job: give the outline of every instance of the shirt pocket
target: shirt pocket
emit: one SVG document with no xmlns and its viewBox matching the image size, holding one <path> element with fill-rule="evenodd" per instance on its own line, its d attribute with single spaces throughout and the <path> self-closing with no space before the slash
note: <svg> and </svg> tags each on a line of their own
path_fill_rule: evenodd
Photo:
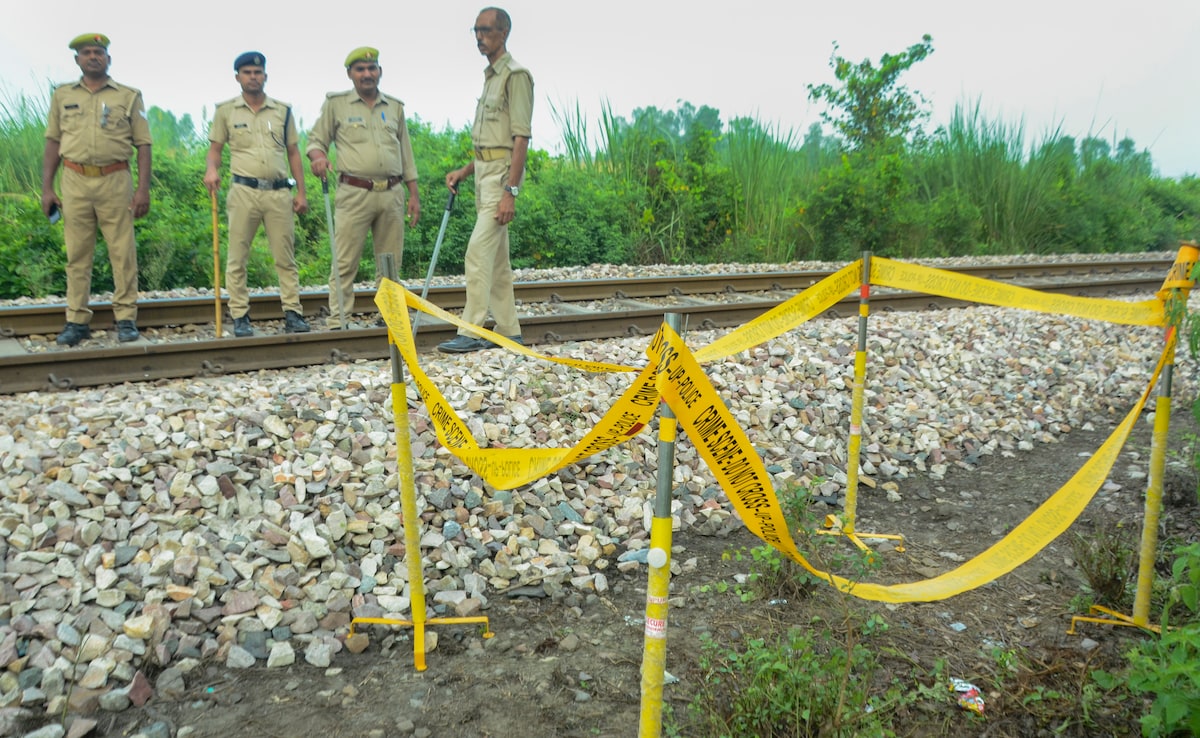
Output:
<svg viewBox="0 0 1200 738">
<path fill-rule="evenodd" d="M 250 126 L 246 125 L 244 126 L 235 126 L 231 128 L 229 143 L 231 150 L 244 151 L 248 150 L 254 147 L 256 138 L 254 132 Z"/>
<path fill-rule="evenodd" d="M 60 125 L 63 132 L 78 133 L 84 128 L 84 111 L 79 105 L 72 107 L 64 107 L 60 114 Z"/>
<path fill-rule="evenodd" d="M 482 100 L 483 114 L 484 120 L 495 121 L 500 120 L 507 112 L 507 101 L 502 93 L 502 88 L 495 92 L 487 95 Z"/>
<path fill-rule="evenodd" d="M 349 122 L 344 124 L 342 134 L 347 143 L 356 144 L 364 144 L 370 142 L 370 133 L 367 126 L 360 121 Z"/>
<path fill-rule="evenodd" d="M 130 127 L 130 123 L 129 108 L 122 104 L 108 104 L 107 121 L 102 108 L 101 117 L 105 129 L 111 131 L 127 131 Z"/>
</svg>

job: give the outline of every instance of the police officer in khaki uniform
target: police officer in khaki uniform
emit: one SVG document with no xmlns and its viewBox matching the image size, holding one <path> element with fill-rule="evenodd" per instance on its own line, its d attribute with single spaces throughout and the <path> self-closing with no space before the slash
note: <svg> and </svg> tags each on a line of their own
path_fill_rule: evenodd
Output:
<svg viewBox="0 0 1200 738">
<path fill-rule="evenodd" d="M 335 145 L 339 186 L 336 191 L 335 258 L 331 272 L 329 328 L 346 327 L 354 306 L 353 287 L 368 230 L 372 233 L 376 262 L 382 253 L 391 253 L 398 267 L 402 256 L 405 221 L 405 192 L 407 188 L 407 216 L 411 225 L 416 226 L 420 212 L 416 167 L 401 100 L 381 92 L 378 86 L 382 73 L 378 49 L 362 47 L 350 52 L 345 61 L 347 75 L 355 87 L 349 91 L 328 93 L 318 119 L 309 135 L 307 151 L 313 174 L 323 181 L 334 168 L 328 158 L 330 147 Z M 340 293 L 343 304 L 337 304 Z"/>
<path fill-rule="evenodd" d="M 250 322 L 246 266 L 252 241 L 260 225 L 264 226 L 277 272 L 286 333 L 308 332 L 299 295 L 299 279 L 294 253 L 294 213 L 303 215 L 308 209 L 297 129 L 290 105 L 265 96 L 265 56 L 252 50 L 239 55 L 234 63 L 235 79 L 241 87 L 242 94 L 217 106 L 209 134 L 210 146 L 204 183 L 211 193 L 219 187 L 222 152 L 226 144 L 230 146 L 232 181 L 226 200 L 229 238 L 226 275 L 230 313 L 233 318 L 234 334 L 239 337 L 254 335 Z"/>
<path fill-rule="evenodd" d="M 462 316 L 465 321 L 482 326 L 490 310 L 495 322 L 495 330 L 521 344 L 521 332 L 516 309 L 510 260 L 508 224 L 515 218 L 515 206 L 524 172 L 531 133 L 533 82 L 530 72 L 515 61 L 505 47 L 512 25 L 509 15 L 503 9 L 488 7 L 479 13 L 473 30 L 479 52 L 488 59 L 483 92 L 478 102 L 472 133 L 475 155 L 472 162 L 446 175 L 446 185 L 456 193 L 458 183 L 475 174 L 477 219 L 465 256 L 466 300 Z M 438 346 L 438 350 L 449 353 L 465 353 L 493 347 L 494 343 L 461 331 L 457 337 Z"/>
<path fill-rule="evenodd" d="M 93 314 L 89 308 L 97 226 L 106 240 L 115 288 L 111 303 L 120 342 L 130 342 L 140 338 L 136 324 L 138 288 L 137 250 L 132 221 L 147 214 L 150 208 L 151 136 L 140 91 L 115 82 L 107 73 L 112 60 L 108 52 L 109 37 L 91 32 L 74 38 L 69 45 L 83 74 L 79 81 L 58 86 L 52 95 L 45 138 L 41 203 L 43 212 L 51 217 L 60 208 L 65 222 L 67 294 L 66 325 L 57 338 L 58 345 L 74 346 L 91 335 L 89 324 Z M 138 181 L 135 188 L 128 160 L 136 148 Z M 54 192 L 54 180 L 61 162 L 64 171 L 61 178 L 62 200 Z"/>
</svg>

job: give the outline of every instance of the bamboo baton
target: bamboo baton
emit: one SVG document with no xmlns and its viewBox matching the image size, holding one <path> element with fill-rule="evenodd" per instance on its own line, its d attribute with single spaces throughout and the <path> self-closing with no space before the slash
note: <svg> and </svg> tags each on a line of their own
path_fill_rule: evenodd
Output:
<svg viewBox="0 0 1200 738">
<path fill-rule="evenodd" d="M 212 216 L 214 276 L 213 280 L 214 290 L 215 312 L 215 337 L 219 339 L 222 335 L 222 312 L 220 278 L 219 232 L 218 221 L 218 208 L 216 190 L 210 191 Z"/>
<path fill-rule="evenodd" d="M 331 278 L 334 283 L 337 303 L 336 317 L 339 323 L 339 328 L 346 329 L 346 322 L 343 318 L 343 310 L 344 306 L 340 275 L 337 270 L 337 257 L 335 245 L 334 226 L 327 176 L 321 180 L 324 199 L 326 217 L 331 255 Z"/>
</svg>

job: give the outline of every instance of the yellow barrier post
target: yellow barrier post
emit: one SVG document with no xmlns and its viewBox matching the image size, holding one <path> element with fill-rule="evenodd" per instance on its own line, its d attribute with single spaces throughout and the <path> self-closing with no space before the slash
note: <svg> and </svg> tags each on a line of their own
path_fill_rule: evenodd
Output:
<svg viewBox="0 0 1200 738">
<path fill-rule="evenodd" d="M 651 525 L 650 547 L 647 558 L 649 572 L 644 627 L 644 644 L 641 683 L 642 698 L 639 731 L 639 738 L 657 738 L 661 735 L 662 721 L 662 692 L 664 683 L 672 537 L 671 507 L 673 494 L 673 474 L 677 422 L 674 412 L 663 402 L 659 407 L 658 468 L 654 513 Z M 667 313 L 664 320 L 673 331 L 679 332 L 681 321 L 680 313 Z M 658 373 L 659 385 L 667 380 L 665 373 Z"/>
<path fill-rule="evenodd" d="M 389 326 L 388 334 L 392 377 L 391 396 L 397 444 L 397 464 L 405 540 L 405 551 L 409 585 L 411 620 L 363 617 L 351 619 L 348 636 L 354 636 L 356 624 L 379 624 L 413 626 L 414 630 L 413 644 L 414 652 L 414 665 L 417 671 L 425 671 L 425 632 L 427 624 L 455 624 L 482 623 L 484 627 L 483 638 L 493 637 L 486 617 L 427 618 L 420 545 L 420 517 L 417 509 L 407 401 L 403 365 L 396 343 L 396 337 Z M 393 282 L 396 278 L 394 257 L 390 254 L 380 254 L 384 275 Z M 412 341 L 411 335 L 405 338 Z"/>
<path fill-rule="evenodd" d="M 858 330 L 852 390 L 852 403 L 847 454 L 847 480 L 844 522 L 832 514 L 825 519 L 826 530 L 818 531 L 820 533 L 845 536 L 861 549 L 868 550 L 861 538 L 881 538 L 902 541 L 904 536 L 876 533 L 860 534 L 855 531 L 857 497 L 861 451 L 863 407 L 865 386 L 867 326 L 869 311 L 871 271 L 871 251 L 863 252 L 863 268 L 860 291 Z M 902 551 L 903 547 L 898 545 L 896 549 Z"/>
<path fill-rule="evenodd" d="M 1068 634 L 1074 634 L 1076 623 L 1083 622 L 1130 626 L 1158 632 L 1161 628 L 1150 623 L 1149 615 L 1157 547 L 1157 536 L 1161 511 L 1166 449 L 1168 441 L 1175 348 L 1178 340 L 1178 332 L 1190 290 L 1194 285 L 1191 273 L 1200 256 L 1200 251 L 1194 244 L 1182 244 L 1174 263 L 1158 294 L 1165 304 L 1165 313 L 1168 324 L 1165 339 L 1167 356 L 1156 401 L 1149 474 L 1139 555 L 1139 566 L 1132 618 L 1099 605 L 1092 605 L 1089 612 L 1102 614 L 1107 617 L 1073 616 Z"/>
</svg>

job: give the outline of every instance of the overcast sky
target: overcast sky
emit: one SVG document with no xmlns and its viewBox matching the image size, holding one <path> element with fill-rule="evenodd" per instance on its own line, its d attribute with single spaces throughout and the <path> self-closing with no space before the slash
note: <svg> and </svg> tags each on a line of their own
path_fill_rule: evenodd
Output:
<svg viewBox="0 0 1200 738">
<path fill-rule="evenodd" d="M 1128 136 L 1150 153 L 1161 175 L 1200 174 L 1200 0 L 1011 0 L 1005 4 L 960 0 L 861 0 L 857 2 L 620 0 L 601 2 L 511 0 L 505 6 L 515 23 L 508 48 L 535 78 L 534 147 L 559 152 L 560 136 L 550 108 L 584 108 L 594 131 L 602 100 L 626 118 L 638 107 L 676 108 L 680 100 L 719 109 L 723 120 L 745 115 L 802 134 L 820 113 L 807 99 L 806 84 L 834 82 L 828 61 L 836 41 L 842 56 L 856 62 L 902 51 L 929 33 L 934 53 L 901 78 L 931 102 L 933 123 L 946 122 L 957 103 L 979 102 L 990 120 L 1021 124 L 1030 143 L 1055 129 L 1076 137 L 1095 135 L 1111 142 Z M 143 90 L 146 103 L 201 122 L 220 101 L 238 94 L 231 63 L 240 52 L 257 49 L 267 57 L 268 94 L 292 103 L 303 126 L 312 125 L 326 92 L 350 88 L 342 62 L 351 49 L 368 44 L 381 50 L 382 89 L 405 100 L 407 112 L 438 127 L 468 125 L 481 84 L 483 63 L 469 31 L 482 4 L 450 0 L 336 3 L 255 3 L 214 0 L 195 4 L 116 0 L 62 0 L 56 4 L 6 3 L 0 34 L 0 90 L 7 94 L 43 90 L 46 82 L 78 78 L 68 40 L 83 32 L 100 32 L 111 36 L 112 77 Z"/>
</svg>

